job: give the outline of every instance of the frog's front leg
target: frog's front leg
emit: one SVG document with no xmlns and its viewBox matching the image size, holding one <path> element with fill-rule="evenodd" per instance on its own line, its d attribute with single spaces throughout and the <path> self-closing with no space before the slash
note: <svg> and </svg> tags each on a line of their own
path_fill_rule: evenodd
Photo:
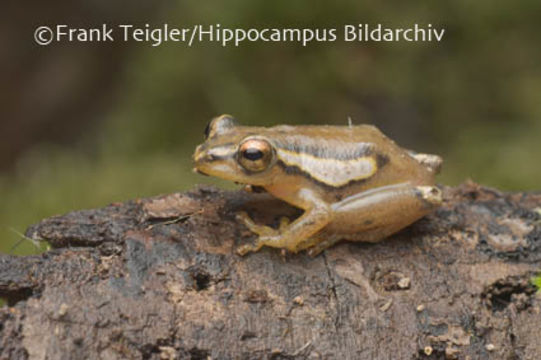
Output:
<svg viewBox="0 0 541 360">
<path fill-rule="evenodd" d="M 260 225 L 255 223 L 246 212 L 243 211 L 236 214 L 236 219 L 244 224 L 250 231 L 259 235 L 260 236 L 270 236 L 278 234 L 280 231 L 273 228 L 265 225 Z"/>
<path fill-rule="evenodd" d="M 245 214 L 240 214 L 239 219 L 252 231 L 260 235 L 254 243 L 241 246 L 236 250 L 240 255 L 244 255 L 249 252 L 259 250 L 262 246 L 266 246 L 278 248 L 284 248 L 295 253 L 299 250 L 298 245 L 328 225 L 331 220 L 332 215 L 330 206 L 319 197 L 315 192 L 308 190 L 301 190 L 297 195 L 298 204 L 305 210 L 304 214 L 297 219 L 292 223 L 288 225 L 287 220 L 282 219 L 280 225 L 280 229 L 276 230 L 267 226 L 257 225 Z"/>
</svg>

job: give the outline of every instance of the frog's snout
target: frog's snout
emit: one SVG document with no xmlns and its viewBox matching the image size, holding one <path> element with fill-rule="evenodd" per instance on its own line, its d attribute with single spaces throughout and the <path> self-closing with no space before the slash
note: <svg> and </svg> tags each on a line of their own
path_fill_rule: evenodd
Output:
<svg viewBox="0 0 541 360">
<path fill-rule="evenodd" d="M 195 150 L 195 151 L 193 155 L 193 160 L 197 168 L 198 165 L 208 161 L 208 153 L 203 145 L 198 145 Z"/>
<path fill-rule="evenodd" d="M 193 158 L 197 168 L 198 164 L 199 165 L 206 163 L 210 163 L 219 159 L 216 155 L 211 152 L 207 151 L 195 151 Z"/>
<path fill-rule="evenodd" d="M 204 163 L 205 159 L 205 151 L 203 151 L 202 145 L 198 145 L 200 146 L 197 146 L 194 153 L 192 157 L 194 164 L 193 172 L 196 173 L 209 176 L 208 175 L 200 170 L 200 166 Z"/>
<path fill-rule="evenodd" d="M 192 157 L 194 161 L 198 161 L 198 160 L 201 156 L 203 152 L 203 145 L 198 145 L 196 148 Z"/>
<path fill-rule="evenodd" d="M 212 148 L 208 149 L 204 144 L 197 146 L 193 156 L 194 165 L 193 172 L 200 174 L 207 176 L 211 176 L 208 171 L 215 167 L 215 162 L 221 158 L 215 154 Z"/>
</svg>

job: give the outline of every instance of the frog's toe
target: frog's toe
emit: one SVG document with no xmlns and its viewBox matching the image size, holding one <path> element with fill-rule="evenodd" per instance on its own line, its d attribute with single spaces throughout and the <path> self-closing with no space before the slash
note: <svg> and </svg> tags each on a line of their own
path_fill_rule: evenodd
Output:
<svg viewBox="0 0 541 360">
<path fill-rule="evenodd" d="M 327 248 L 328 247 L 317 246 L 313 246 L 307 250 L 307 254 L 311 257 L 315 257 L 317 256 Z"/>
<path fill-rule="evenodd" d="M 261 249 L 263 245 L 261 242 L 257 241 L 255 243 L 251 244 L 245 244 L 237 248 L 236 251 L 238 255 L 243 256 L 250 252 L 256 252 Z"/>
<path fill-rule="evenodd" d="M 319 248 L 313 247 L 309 249 L 305 252 L 311 257 L 315 257 L 321 253 L 324 250 Z"/>
<path fill-rule="evenodd" d="M 250 217 L 245 211 L 240 211 L 242 212 L 238 212 L 235 217 L 237 221 L 239 221 L 249 228 L 254 227 L 252 226 L 257 226 Z"/>
<path fill-rule="evenodd" d="M 313 246 L 308 249 L 307 250 L 308 255 L 312 257 L 316 257 L 318 255 L 323 251 L 328 248 L 332 246 L 341 240 L 341 237 L 337 236 L 330 236 L 330 237 L 317 243 Z"/>
<path fill-rule="evenodd" d="M 254 251 L 253 246 L 250 244 L 247 244 L 240 246 L 236 249 L 236 253 L 241 256 L 245 256 L 248 253 Z"/>
<path fill-rule="evenodd" d="M 304 240 L 291 245 L 292 249 L 290 249 L 291 252 L 296 253 L 297 253 L 303 250 L 306 250 L 312 247 L 320 241 L 319 238 L 315 237 L 310 237 L 312 238 L 306 239 Z"/>
</svg>

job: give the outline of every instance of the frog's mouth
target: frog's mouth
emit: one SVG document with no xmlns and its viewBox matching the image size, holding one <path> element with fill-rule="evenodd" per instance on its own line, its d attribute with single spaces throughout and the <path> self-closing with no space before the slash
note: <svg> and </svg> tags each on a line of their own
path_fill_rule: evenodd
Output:
<svg viewBox="0 0 541 360">
<path fill-rule="evenodd" d="M 195 173 L 206 176 L 210 176 L 210 175 L 202 171 L 195 167 L 191 170 Z"/>
</svg>

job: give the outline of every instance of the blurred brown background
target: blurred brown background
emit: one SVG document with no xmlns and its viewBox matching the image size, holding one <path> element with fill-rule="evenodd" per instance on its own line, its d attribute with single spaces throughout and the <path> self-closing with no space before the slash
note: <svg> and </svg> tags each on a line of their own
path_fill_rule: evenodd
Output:
<svg viewBox="0 0 541 360">
<path fill-rule="evenodd" d="M 100 206 L 117 201 L 187 189 L 198 183 L 218 182 L 192 174 L 190 157 L 209 118 L 222 113 L 234 114 L 242 123 L 255 125 L 296 124 L 346 124 L 348 116 L 358 123 L 374 123 L 404 147 L 443 155 L 445 162 L 440 182 L 454 185 L 468 178 L 506 190 L 538 190 L 541 176 L 539 137 L 541 133 L 541 48 L 539 44 L 541 2 L 497 3 L 487 1 L 422 4 L 363 4 L 355 0 L 345 4 L 301 4 L 282 1 L 259 3 L 247 0 L 228 2 L 131 1 L 127 2 L 58 0 L 53 3 L 24 4 L 9 0 L 0 14 L 0 74 L 0 188 L 0 251 L 10 251 L 28 224 L 48 216 L 76 209 Z M 34 44 L 33 31 L 40 25 L 100 26 L 104 23 L 188 27 L 196 24 L 246 28 L 342 28 L 345 24 L 380 23 L 393 28 L 429 24 L 447 29 L 442 43 L 348 43 L 341 41 L 311 44 L 247 42 L 236 48 L 212 43 L 196 44 L 190 48 L 181 43 L 165 43 L 158 47 L 143 43 L 60 43 L 44 47 Z M 38 251 L 26 240 L 12 252 L 25 253 Z"/>
</svg>

